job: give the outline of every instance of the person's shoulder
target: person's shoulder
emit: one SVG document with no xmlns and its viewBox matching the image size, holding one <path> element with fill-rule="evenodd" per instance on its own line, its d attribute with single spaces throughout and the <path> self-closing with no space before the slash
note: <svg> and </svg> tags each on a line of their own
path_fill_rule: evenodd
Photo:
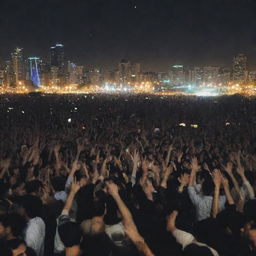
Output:
<svg viewBox="0 0 256 256">
<path fill-rule="evenodd" d="M 29 221 L 29 225 L 34 225 L 45 226 L 45 224 L 42 218 L 40 217 L 36 217 L 34 218 Z"/>
</svg>

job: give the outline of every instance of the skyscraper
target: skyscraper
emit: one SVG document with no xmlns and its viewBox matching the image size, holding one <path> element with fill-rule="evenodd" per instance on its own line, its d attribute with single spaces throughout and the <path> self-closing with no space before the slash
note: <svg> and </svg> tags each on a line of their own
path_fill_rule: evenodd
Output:
<svg viewBox="0 0 256 256">
<path fill-rule="evenodd" d="M 5 70 L 1 68 L 0 69 L 0 86 L 3 86 L 4 84 Z"/>
<path fill-rule="evenodd" d="M 126 85 L 128 82 L 130 78 L 131 72 L 131 65 L 129 61 L 128 60 L 122 59 L 118 66 L 120 78 L 120 84 L 122 85 Z"/>
<path fill-rule="evenodd" d="M 170 74 L 170 81 L 172 85 L 179 85 L 177 86 L 184 84 L 185 80 L 185 75 L 184 66 L 182 65 L 174 65 L 171 67 Z"/>
<path fill-rule="evenodd" d="M 130 77 L 131 82 L 138 82 L 140 81 L 141 71 L 141 64 L 139 63 L 133 63 L 131 67 L 131 79 Z"/>
<path fill-rule="evenodd" d="M 212 66 L 207 66 L 203 67 L 203 83 L 206 85 L 210 84 L 214 84 L 219 83 L 219 75 L 220 67 Z"/>
<path fill-rule="evenodd" d="M 51 66 L 58 67 L 59 71 L 59 73 L 64 73 L 64 68 L 65 64 L 64 59 L 64 46 L 61 44 L 56 44 L 56 45 L 50 48 L 50 62 Z"/>
<path fill-rule="evenodd" d="M 71 62 L 70 63 L 69 61 L 67 70 L 69 75 L 69 80 L 68 82 L 72 84 L 82 84 L 83 82 L 84 70 L 84 66 L 78 66 L 75 64 Z"/>
<path fill-rule="evenodd" d="M 41 72 L 41 65 L 42 61 L 37 57 L 29 57 L 28 60 L 28 65 L 29 65 L 28 69 L 29 75 L 29 79 L 33 84 L 36 87 L 40 87 L 41 85 L 41 76 L 40 78 Z"/>
<path fill-rule="evenodd" d="M 12 68 L 15 78 L 15 82 L 17 85 L 18 81 L 25 79 L 24 78 L 24 71 L 23 54 L 23 49 L 18 47 L 17 47 L 11 55 L 12 61 Z"/>
<path fill-rule="evenodd" d="M 237 56 L 233 58 L 233 80 L 237 82 L 242 82 L 246 81 L 247 77 L 247 72 L 248 74 L 247 67 L 247 57 L 243 54 L 238 54 Z"/>
</svg>

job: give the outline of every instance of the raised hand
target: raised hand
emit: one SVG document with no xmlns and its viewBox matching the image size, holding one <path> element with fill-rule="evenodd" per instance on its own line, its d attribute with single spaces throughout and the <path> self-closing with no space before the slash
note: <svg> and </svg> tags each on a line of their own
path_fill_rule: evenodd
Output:
<svg viewBox="0 0 256 256">
<path fill-rule="evenodd" d="M 215 185 L 215 187 L 218 187 L 219 188 L 222 182 L 222 175 L 220 171 L 221 170 L 215 169 L 213 173 L 213 181 Z"/>
<path fill-rule="evenodd" d="M 83 142 L 85 142 L 83 138 L 78 138 L 77 140 L 76 138 L 77 150 L 79 153 L 84 150 L 85 146 L 85 143 Z"/>
<path fill-rule="evenodd" d="M 78 192 L 81 187 L 80 181 L 79 183 L 76 179 L 77 178 L 74 178 L 72 183 L 71 186 L 71 190 L 70 191 L 75 194 Z"/>
<path fill-rule="evenodd" d="M 53 150 L 56 154 L 57 153 L 60 151 L 61 145 L 58 143 L 54 145 Z"/>
<path fill-rule="evenodd" d="M 177 154 L 177 159 L 179 163 L 180 163 L 183 156 L 183 152 L 181 151 L 180 150 Z"/>
<path fill-rule="evenodd" d="M 232 162 L 228 162 L 226 166 L 223 165 L 224 170 L 231 176 L 232 175 L 233 175 L 232 171 L 233 167 L 233 163 Z"/>
<path fill-rule="evenodd" d="M 140 158 L 139 152 L 136 150 L 135 149 L 132 155 L 131 154 L 133 162 L 134 164 L 138 164 L 135 166 L 139 166 L 138 165 Z"/>
<path fill-rule="evenodd" d="M 189 182 L 190 178 L 191 177 L 187 174 L 185 173 L 181 175 L 178 179 L 178 180 L 183 187 L 187 186 Z"/>
<path fill-rule="evenodd" d="M 198 163 L 198 161 L 197 157 L 193 157 L 191 163 L 191 167 L 192 171 L 196 171 L 195 172 L 199 171 L 200 167 Z"/>
<path fill-rule="evenodd" d="M 110 195 L 114 197 L 114 196 L 119 195 L 118 191 L 119 191 L 118 187 L 115 183 L 108 181 L 106 183 L 107 191 Z"/>
<path fill-rule="evenodd" d="M 237 168 L 237 173 L 242 177 L 244 177 L 245 173 L 244 175 L 245 170 L 243 166 L 239 165 Z"/>
</svg>

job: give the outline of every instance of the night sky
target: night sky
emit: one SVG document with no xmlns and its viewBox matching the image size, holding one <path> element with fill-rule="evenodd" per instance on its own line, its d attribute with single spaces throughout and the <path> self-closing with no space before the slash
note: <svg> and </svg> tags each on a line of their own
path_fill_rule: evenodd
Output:
<svg viewBox="0 0 256 256">
<path fill-rule="evenodd" d="M 144 68 L 148 70 L 165 71 L 171 64 L 200 65 L 222 65 L 227 66 L 231 65 L 233 55 L 240 52 L 248 54 L 251 67 L 256 65 L 256 0 L 251 0 L 0 0 L 0 58 L 7 59 L 13 47 L 20 46 L 24 48 L 26 56 L 38 55 L 47 58 L 49 54 L 49 47 L 56 42 L 64 43 L 67 58 L 80 64 L 98 66 L 107 69 L 113 68 L 120 59 L 125 58 L 142 63 Z"/>
</svg>

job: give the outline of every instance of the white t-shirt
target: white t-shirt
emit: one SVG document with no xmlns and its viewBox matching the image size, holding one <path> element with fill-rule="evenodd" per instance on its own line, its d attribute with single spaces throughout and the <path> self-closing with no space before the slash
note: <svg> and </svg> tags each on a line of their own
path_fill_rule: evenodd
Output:
<svg viewBox="0 0 256 256">
<path fill-rule="evenodd" d="M 30 247 L 36 252 L 37 256 L 43 256 L 44 254 L 44 250 L 45 230 L 45 224 L 43 220 L 39 217 L 35 217 L 35 218 L 29 220 L 24 235 L 24 239 L 28 247 L 29 246 Z"/>
</svg>

